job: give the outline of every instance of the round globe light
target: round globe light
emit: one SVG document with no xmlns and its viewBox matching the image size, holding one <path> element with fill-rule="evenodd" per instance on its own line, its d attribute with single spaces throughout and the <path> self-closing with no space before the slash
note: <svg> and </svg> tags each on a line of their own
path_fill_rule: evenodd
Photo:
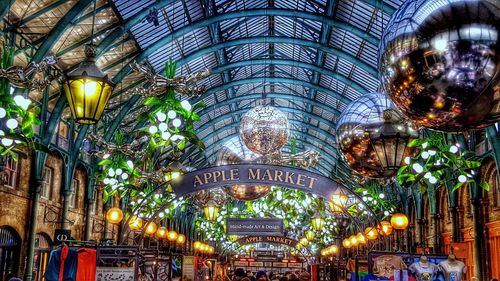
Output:
<svg viewBox="0 0 500 281">
<path fill-rule="evenodd" d="M 7 120 L 6 124 L 7 128 L 12 129 L 16 129 L 18 126 L 18 121 L 16 119 L 10 118 L 12 119 Z"/>
</svg>

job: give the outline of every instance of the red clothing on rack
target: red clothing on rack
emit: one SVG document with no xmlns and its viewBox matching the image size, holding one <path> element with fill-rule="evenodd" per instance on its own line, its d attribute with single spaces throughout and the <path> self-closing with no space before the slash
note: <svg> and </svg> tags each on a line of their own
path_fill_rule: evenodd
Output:
<svg viewBox="0 0 500 281">
<path fill-rule="evenodd" d="M 96 250 L 94 249 L 82 248 L 78 250 L 78 262 L 76 278 L 77 281 L 95 281 L 96 271 Z"/>
</svg>

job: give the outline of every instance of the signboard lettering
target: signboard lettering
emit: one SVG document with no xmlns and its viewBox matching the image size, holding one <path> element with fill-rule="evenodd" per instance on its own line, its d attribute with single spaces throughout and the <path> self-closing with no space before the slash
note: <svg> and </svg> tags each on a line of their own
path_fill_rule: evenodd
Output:
<svg viewBox="0 0 500 281">
<path fill-rule="evenodd" d="M 228 218 L 227 221 L 227 234 L 232 235 L 253 235 L 257 234 L 262 235 L 283 235 L 283 219 L 263 219 L 265 218 L 254 219 L 244 218 L 246 219 L 232 218 Z M 255 243 L 260 242 L 261 237 L 250 237 L 250 243 Z"/>
<path fill-rule="evenodd" d="M 250 244 L 262 242 L 273 243 L 282 244 L 287 245 L 291 247 L 295 247 L 297 245 L 298 241 L 281 236 L 250 236 L 248 237 L 244 237 L 237 240 L 238 244 Z"/>
<path fill-rule="evenodd" d="M 285 166 L 279 166 L 260 164 L 238 164 L 236 165 L 231 165 L 211 167 L 190 172 L 170 182 L 173 189 L 178 196 L 182 196 L 190 193 L 223 185 L 244 184 L 259 184 L 276 185 L 313 192 L 325 198 L 330 198 L 342 185 L 324 176 L 302 169 Z"/>
</svg>

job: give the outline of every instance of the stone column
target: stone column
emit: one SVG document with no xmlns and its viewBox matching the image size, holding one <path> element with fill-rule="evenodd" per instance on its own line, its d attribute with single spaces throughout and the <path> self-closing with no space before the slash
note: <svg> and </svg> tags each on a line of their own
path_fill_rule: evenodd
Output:
<svg viewBox="0 0 500 281">
<path fill-rule="evenodd" d="M 41 188 L 43 180 L 41 179 L 35 179 L 35 185 L 33 189 L 33 197 L 28 234 L 28 239 L 27 243 L 28 247 L 27 251 L 26 264 L 24 278 L 25 281 L 32 281 L 33 277 L 33 268 L 35 245 L 37 225 L 37 217 L 39 206 Z"/>
</svg>

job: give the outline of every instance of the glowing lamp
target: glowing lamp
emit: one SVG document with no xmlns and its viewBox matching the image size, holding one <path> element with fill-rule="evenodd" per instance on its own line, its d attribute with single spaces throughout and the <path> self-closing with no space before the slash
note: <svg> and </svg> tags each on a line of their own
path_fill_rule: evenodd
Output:
<svg viewBox="0 0 500 281">
<path fill-rule="evenodd" d="M 156 223 L 152 222 L 151 222 L 147 224 L 146 227 L 145 233 L 149 235 L 151 235 L 155 233 L 157 229 L 157 227 Z"/>
<path fill-rule="evenodd" d="M 328 254 L 327 249 L 322 249 L 320 252 L 321 256 L 327 256 Z"/>
<path fill-rule="evenodd" d="M 167 231 L 166 227 L 159 227 L 157 231 L 156 232 L 156 236 L 159 238 L 167 238 L 168 230 Z"/>
<path fill-rule="evenodd" d="M 332 211 L 336 213 L 341 213 L 344 211 L 343 210 L 347 204 L 348 198 L 348 196 L 342 193 L 338 193 L 340 194 L 334 194 L 331 196 L 331 200 L 329 203 L 330 206 Z"/>
<path fill-rule="evenodd" d="M 208 248 L 208 253 L 210 254 L 214 254 L 215 250 L 214 247 L 210 246 Z"/>
<path fill-rule="evenodd" d="M 358 244 L 363 244 L 363 245 L 367 243 L 367 240 L 364 234 L 360 232 L 356 235 L 356 240 L 360 243 Z"/>
<path fill-rule="evenodd" d="M 186 239 L 186 236 L 183 234 L 179 234 L 176 241 L 178 244 L 182 244 L 185 243 Z"/>
<path fill-rule="evenodd" d="M 378 226 L 378 232 L 383 236 L 387 236 L 391 234 L 393 230 L 393 228 L 390 222 L 386 221 L 382 221 Z"/>
<path fill-rule="evenodd" d="M 324 219 L 318 215 L 317 215 L 313 217 L 311 223 L 312 227 L 317 231 L 318 231 L 322 230 L 324 223 Z"/>
<path fill-rule="evenodd" d="M 98 122 L 107 104 L 114 86 L 114 85 L 102 71 L 96 66 L 95 62 L 96 50 L 94 45 L 90 44 L 85 47 L 86 60 L 81 63 L 76 69 L 66 74 L 63 86 L 69 105 L 73 117 L 77 123 L 84 124 L 94 124 Z"/>
<path fill-rule="evenodd" d="M 217 217 L 219 212 L 219 208 L 217 206 L 213 205 L 209 205 L 205 207 L 204 208 L 204 213 L 207 220 L 211 221 L 215 221 Z"/>
<path fill-rule="evenodd" d="M 314 231 L 310 230 L 308 230 L 305 232 L 305 236 L 307 240 L 311 241 L 315 238 L 315 234 L 316 235 Z"/>
<path fill-rule="evenodd" d="M 405 230 L 408 226 L 409 222 L 408 218 L 405 214 L 401 213 L 396 213 L 392 215 L 391 220 L 391 224 L 394 229 L 399 230 Z"/>
<path fill-rule="evenodd" d="M 197 241 L 195 241 L 193 245 L 193 247 L 195 250 L 199 250 L 201 245 L 201 242 Z"/>
<path fill-rule="evenodd" d="M 377 239 L 378 235 L 376 228 L 372 227 L 367 227 L 365 231 L 365 235 L 368 240 L 373 240 Z"/>
<path fill-rule="evenodd" d="M 170 241 L 176 241 L 178 237 L 178 233 L 177 232 L 172 230 L 173 231 L 169 231 L 168 234 L 167 239 Z"/>
<path fill-rule="evenodd" d="M 358 238 L 354 235 L 353 235 L 349 237 L 349 241 L 350 241 L 352 246 L 357 246 L 359 242 L 357 239 Z"/>
<path fill-rule="evenodd" d="M 132 216 L 129 221 L 128 225 L 131 230 L 137 230 L 141 229 L 143 225 L 143 221 L 140 217 L 134 216 Z"/>
<path fill-rule="evenodd" d="M 337 254 L 339 249 L 337 245 L 332 245 L 330 248 L 330 252 L 333 254 Z"/>
<path fill-rule="evenodd" d="M 352 246 L 351 241 L 347 238 L 342 241 L 342 246 L 347 249 L 351 248 Z"/>
<path fill-rule="evenodd" d="M 307 246 L 309 244 L 309 240 L 306 239 L 308 238 L 303 238 L 299 240 L 299 244 L 301 244 L 303 246 Z"/>
<path fill-rule="evenodd" d="M 111 208 L 107 211 L 106 215 L 106 219 L 109 223 L 114 224 L 118 224 L 122 221 L 123 217 L 123 213 L 121 209 L 119 208 Z"/>
</svg>

